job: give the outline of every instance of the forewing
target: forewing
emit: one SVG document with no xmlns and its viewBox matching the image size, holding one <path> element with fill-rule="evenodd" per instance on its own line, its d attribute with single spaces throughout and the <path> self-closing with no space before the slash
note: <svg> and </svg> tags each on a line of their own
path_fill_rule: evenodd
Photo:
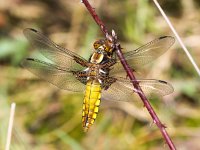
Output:
<svg viewBox="0 0 200 150">
<path fill-rule="evenodd" d="M 73 74 L 71 70 L 63 68 L 60 67 L 53 64 L 42 61 L 37 59 L 31 58 L 27 58 L 22 62 L 22 66 L 24 67 L 34 74 L 45 80 L 62 89 L 67 90 L 78 92 L 84 91 L 85 85 L 78 80 L 77 79 Z"/>
<path fill-rule="evenodd" d="M 24 29 L 24 34 L 26 37 L 36 49 L 37 49 L 47 58 L 52 61 L 59 66 L 69 68 L 80 70 L 84 69 L 84 67 L 79 64 L 74 60 L 75 58 L 76 57 L 80 59 L 84 62 L 86 63 L 88 61 L 83 58 L 75 53 L 71 51 L 61 47 L 53 42 L 45 36 L 36 30 L 34 29 L 26 28 L 28 29 Z"/>
<path fill-rule="evenodd" d="M 102 99 L 110 100 L 125 101 L 134 101 L 133 98 L 133 93 L 134 95 L 136 90 L 137 91 L 133 86 L 131 81 L 129 79 L 121 78 L 117 78 L 116 82 L 113 83 L 107 90 L 103 90 L 102 93 Z M 140 84 L 139 85 L 146 96 L 150 96 L 155 94 L 159 96 L 164 96 L 169 94 L 173 92 L 174 91 L 172 86 L 168 83 L 164 81 L 160 80 L 149 79 L 139 80 L 136 81 Z"/>
<path fill-rule="evenodd" d="M 135 50 L 124 53 L 124 57 L 126 60 L 130 68 L 134 69 L 132 70 L 137 70 L 141 68 L 142 66 L 151 62 L 163 54 L 173 45 L 175 41 L 174 37 L 168 36 L 164 36 L 150 42 L 143 46 L 142 46 Z M 123 71 L 123 68 L 121 64 L 119 58 L 110 73 L 113 74 Z"/>
</svg>

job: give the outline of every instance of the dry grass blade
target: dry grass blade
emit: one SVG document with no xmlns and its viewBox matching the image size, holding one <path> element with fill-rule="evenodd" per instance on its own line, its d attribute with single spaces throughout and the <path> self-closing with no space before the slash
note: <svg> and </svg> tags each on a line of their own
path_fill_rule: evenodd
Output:
<svg viewBox="0 0 200 150">
<path fill-rule="evenodd" d="M 11 106 L 10 115 L 8 129 L 7 135 L 6 146 L 5 150 L 9 150 L 10 149 L 10 145 L 12 136 L 12 132 L 14 117 L 16 104 L 14 103 L 12 103 Z"/>
<path fill-rule="evenodd" d="M 196 63 L 190 53 L 186 47 L 178 34 L 170 21 L 161 7 L 157 1 L 158 0 L 153 0 L 153 1 L 159 10 L 163 17 L 165 19 L 169 26 L 172 31 L 176 37 L 181 46 L 189 59 L 190 60 L 192 64 L 199 76 L 200 76 L 200 71 Z"/>
</svg>

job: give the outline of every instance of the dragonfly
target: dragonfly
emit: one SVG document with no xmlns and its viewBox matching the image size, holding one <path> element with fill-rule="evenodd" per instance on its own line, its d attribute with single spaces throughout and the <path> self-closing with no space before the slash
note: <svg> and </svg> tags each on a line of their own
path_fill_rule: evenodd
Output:
<svg viewBox="0 0 200 150">
<path fill-rule="evenodd" d="M 105 39 L 101 39 L 94 42 L 93 46 L 94 50 L 88 60 L 84 58 L 72 51 L 58 45 L 45 36 L 40 32 L 34 29 L 28 28 L 24 30 L 24 35 L 33 46 L 44 56 L 51 62 L 49 62 L 35 58 L 27 58 L 22 61 L 22 66 L 37 76 L 44 80 L 45 80 L 61 89 L 76 92 L 84 92 L 84 97 L 82 111 L 82 123 L 83 129 L 86 133 L 94 123 L 98 113 L 101 100 L 127 101 L 131 101 L 134 94 L 134 88 L 132 85 L 132 81 L 126 77 L 121 77 L 119 74 L 124 71 L 119 59 L 115 57 L 115 53 L 112 48 L 110 40 Z M 152 41 L 132 51 L 124 52 L 124 56 L 128 64 L 133 70 L 137 70 L 142 66 L 154 60 L 166 52 L 173 44 L 175 40 L 172 36 L 163 36 Z M 173 92 L 173 88 L 172 85 L 165 81 L 154 79 L 139 79 L 137 82 L 142 90 L 146 94 L 156 94 L 160 96 L 164 96 Z"/>
</svg>

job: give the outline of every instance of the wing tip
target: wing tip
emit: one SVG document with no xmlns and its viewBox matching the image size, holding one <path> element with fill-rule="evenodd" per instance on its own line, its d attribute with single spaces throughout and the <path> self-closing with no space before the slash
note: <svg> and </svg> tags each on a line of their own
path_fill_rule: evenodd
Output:
<svg viewBox="0 0 200 150">
<path fill-rule="evenodd" d="M 168 95 L 174 92 L 174 90 L 173 86 L 169 83 L 165 81 L 161 80 L 157 80 L 161 83 L 167 85 L 168 89 L 168 90 L 169 91 L 162 96 Z"/>
<path fill-rule="evenodd" d="M 157 80 L 161 83 L 168 84 L 167 82 L 162 80 Z"/>
<path fill-rule="evenodd" d="M 168 37 L 170 36 L 163 36 L 159 37 L 159 39 L 163 39 Z"/>
<path fill-rule="evenodd" d="M 172 36 L 162 36 L 157 39 L 161 40 L 166 38 L 170 39 L 172 44 L 175 42 L 175 38 Z"/>
<path fill-rule="evenodd" d="M 35 29 L 31 28 L 25 28 L 24 31 L 26 31 L 30 30 L 34 32 L 39 32 Z"/>
<path fill-rule="evenodd" d="M 30 58 L 26 58 L 22 60 L 20 64 L 20 65 L 22 68 L 26 68 L 26 62 L 27 60 L 34 61 L 34 60 Z"/>
<path fill-rule="evenodd" d="M 170 38 L 174 40 L 176 39 L 172 36 L 162 36 L 160 37 L 159 38 L 159 39 Z"/>
<path fill-rule="evenodd" d="M 26 28 L 23 30 L 23 34 L 27 37 L 26 35 L 27 35 L 29 31 L 30 33 L 30 31 L 35 33 L 39 32 L 38 31 L 32 28 Z"/>
<path fill-rule="evenodd" d="M 26 58 L 26 60 L 32 61 L 36 60 L 33 58 Z"/>
</svg>

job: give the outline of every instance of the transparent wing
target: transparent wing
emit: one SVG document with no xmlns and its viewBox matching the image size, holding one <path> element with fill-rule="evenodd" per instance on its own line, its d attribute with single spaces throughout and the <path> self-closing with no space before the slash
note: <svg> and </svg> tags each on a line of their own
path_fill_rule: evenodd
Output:
<svg viewBox="0 0 200 150">
<path fill-rule="evenodd" d="M 107 90 L 103 90 L 102 93 L 102 99 L 108 100 L 127 101 L 134 101 L 133 98 L 133 94 L 135 94 L 133 88 L 133 86 L 130 80 L 129 79 L 121 78 L 117 78 L 116 82 L 113 83 Z M 160 80 L 148 79 L 144 80 L 137 80 L 142 90 L 146 96 L 150 96 L 153 94 L 155 94 L 159 96 L 164 96 L 169 94 L 173 92 L 174 91 L 172 86 L 168 83 L 164 81 Z"/>
<path fill-rule="evenodd" d="M 73 75 L 72 70 L 66 68 L 62 68 L 53 64 L 38 60 L 38 59 L 31 58 L 27 58 L 22 62 L 22 66 L 24 67 L 34 74 L 45 80 L 62 89 L 67 90 L 78 92 L 84 91 L 85 85 L 82 83 Z"/>
<path fill-rule="evenodd" d="M 26 37 L 36 49 L 37 49 L 47 58 L 52 61 L 59 66 L 69 68 L 80 70 L 84 69 L 84 67 L 77 63 L 74 59 L 77 58 L 83 62 L 87 63 L 87 60 L 86 60 L 80 56 L 75 53 L 71 51 L 61 47 L 53 42 L 42 34 L 36 30 L 34 29 L 26 28 L 28 29 L 24 29 L 24 34 Z"/>
<path fill-rule="evenodd" d="M 163 54 L 173 45 L 175 41 L 174 37 L 168 36 L 164 36 L 150 42 L 145 45 L 142 46 L 135 50 L 124 53 L 124 56 L 126 60 L 129 65 L 133 70 L 137 70 L 144 65 L 150 62 L 151 62 Z M 119 58 L 110 73 L 111 75 L 119 72 L 123 71 L 123 68 L 119 60 Z"/>
</svg>

